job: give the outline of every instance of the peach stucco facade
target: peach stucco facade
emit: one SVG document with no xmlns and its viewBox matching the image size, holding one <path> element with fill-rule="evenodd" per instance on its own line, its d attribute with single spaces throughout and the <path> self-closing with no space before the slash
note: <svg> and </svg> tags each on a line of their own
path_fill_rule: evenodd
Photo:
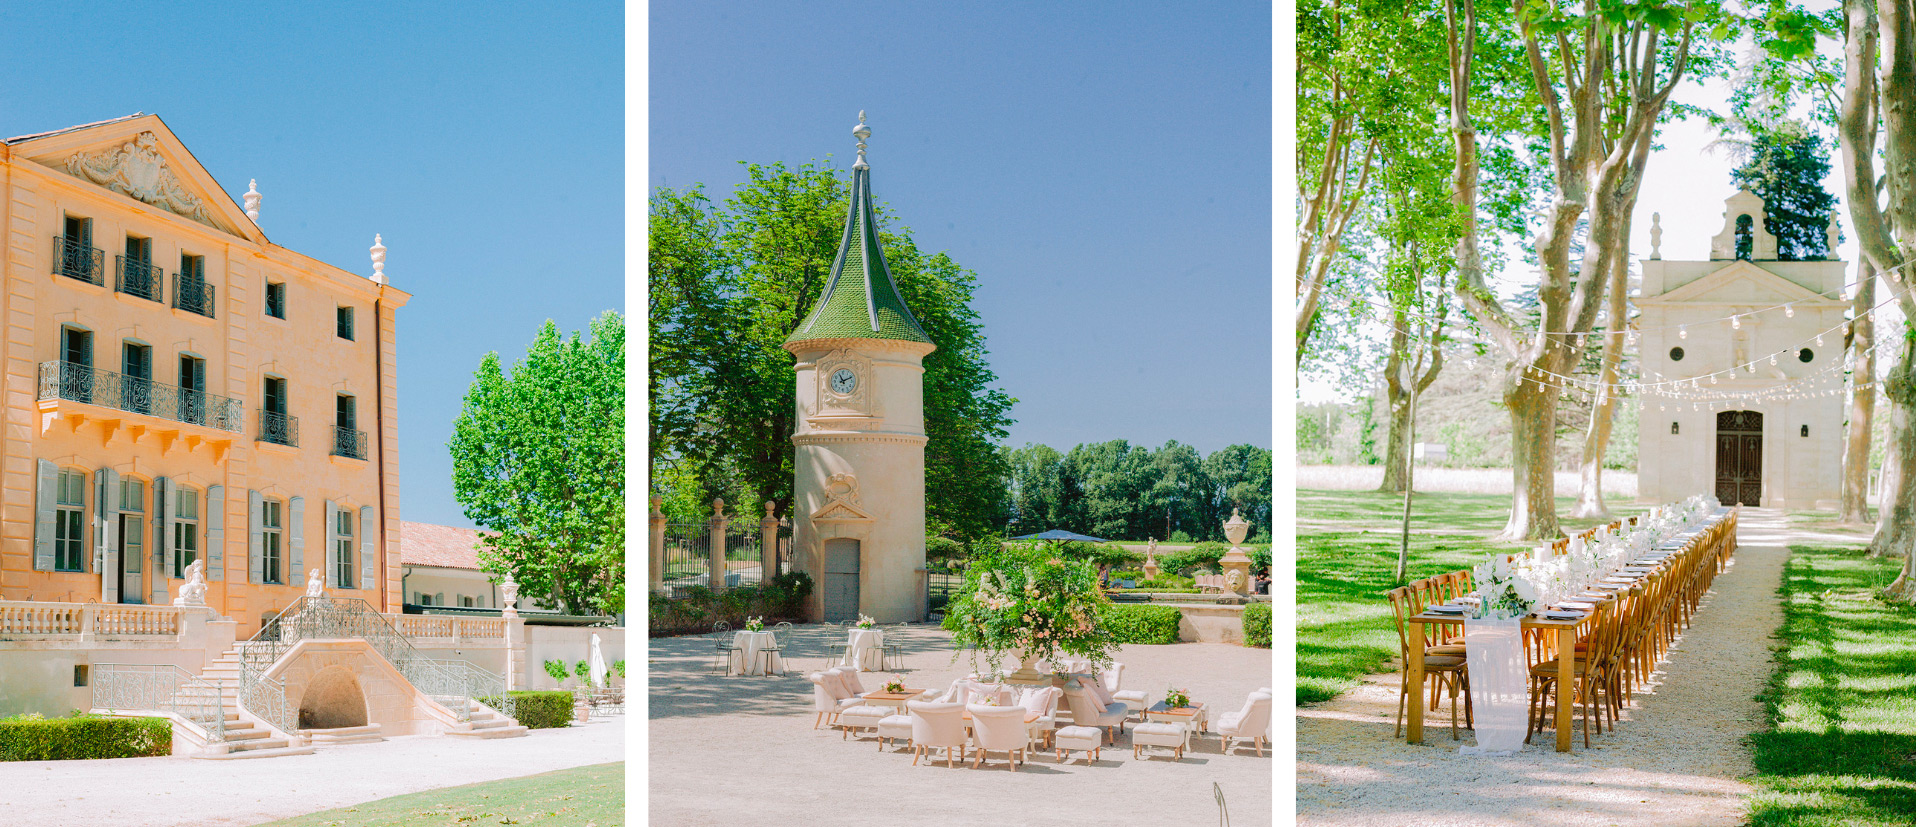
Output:
<svg viewBox="0 0 1920 827">
<path fill-rule="evenodd" d="M 394 315 L 410 295 L 375 279 L 275 246 L 156 115 L 143 115 L 8 140 L 0 146 L 1 305 L 6 323 L 0 346 L 0 601 L 165 603 L 177 596 L 189 559 L 207 563 L 207 605 L 237 622 L 242 639 L 302 593 L 311 569 L 325 569 L 329 596 L 362 598 L 379 612 L 401 609 Z"/>
</svg>

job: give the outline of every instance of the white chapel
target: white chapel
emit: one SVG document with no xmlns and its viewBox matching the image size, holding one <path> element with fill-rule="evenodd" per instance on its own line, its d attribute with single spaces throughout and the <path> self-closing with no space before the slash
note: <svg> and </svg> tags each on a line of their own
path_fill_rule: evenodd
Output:
<svg viewBox="0 0 1920 827">
<path fill-rule="evenodd" d="M 1639 499 L 1665 503 L 1710 490 L 1722 503 L 1788 509 L 1838 508 L 1844 435 L 1844 351 L 1846 263 L 1838 260 L 1779 261 L 1777 239 L 1763 227 L 1764 203 L 1744 189 L 1726 200 L 1725 227 L 1712 240 L 1709 261 L 1662 260 L 1657 213 L 1653 217 L 1653 252 L 1642 264 L 1638 327 L 1640 362 Z M 1837 227 L 1828 226 L 1829 250 L 1837 249 Z"/>
</svg>

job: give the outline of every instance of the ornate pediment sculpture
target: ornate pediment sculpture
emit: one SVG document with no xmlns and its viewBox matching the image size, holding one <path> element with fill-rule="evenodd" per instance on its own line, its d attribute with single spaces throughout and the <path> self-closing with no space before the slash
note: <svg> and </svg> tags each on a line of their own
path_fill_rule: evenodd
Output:
<svg viewBox="0 0 1920 827">
<path fill-rule="evenodd" d="M 116 148 L 93 153 L 78 152 L 68 158 L 65 169 L 71 175 L 218 229 L 204 201 L 187 190 L 159 153 L 157 136 L 148 130 Z"/>
</svg>

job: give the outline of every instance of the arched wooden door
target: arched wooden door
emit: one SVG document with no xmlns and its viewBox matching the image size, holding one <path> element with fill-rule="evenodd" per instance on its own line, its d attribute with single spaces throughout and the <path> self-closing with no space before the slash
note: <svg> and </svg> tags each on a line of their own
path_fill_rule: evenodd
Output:
<svg viewBox="0 0 1920 827">
<path fill-rule="evenodd" d="M 1755 411 L 1726 411 L 1717 414 L 1715 488 L 1716 498 L 1724 505 L 1759 506 L 1761 501 L 1762 441 L 1763 414 Z"/>
</svg>

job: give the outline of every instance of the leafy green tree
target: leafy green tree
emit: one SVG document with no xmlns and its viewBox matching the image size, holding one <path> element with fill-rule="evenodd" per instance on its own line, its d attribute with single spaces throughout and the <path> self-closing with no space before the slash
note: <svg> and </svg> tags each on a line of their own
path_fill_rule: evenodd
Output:
<svg viewBox="0 0 1920 827">
<path fill-rule="evenodd" d="M 848 181 L 834 170 L 808 163 L 791 170 L 782 164 L 747 165 L 748 179 L 724 204 L 714 204 L 698 185 L 683 192 L 661 187 L 651 197 L 649 232 L 650 330 L 653 348 L 650 433 L 656 479 L 679 479 L 698 487 L 703 502 L 720 495 L 732 502 L 774 501 L 783 514 L 792 504 L 794 409 L 793 358 L 780 347 L 824 289 L 848 208 Z M 890 231 L 889 215 L 878 209 L 883 249 L 903 297 L 938 349 L 925 359 L 924 391 L 929 532 L 970 538 L 1001 528 L 1007 516 L 1007 464 L 997 444 L 1005 435 L 1013 399 L 995 387 L 979 320 L 971 305 L 976 276 L 943 254 L 919 251 L 908 230 Z"/>
<path fill-rule="evenodd" d="M 481 569 L 512 576 L 527 595 L 544 595 L 556 608 L 569 613 L 618 613 L 624 606 L 624 318 L 611 310 L 594 319 L 584 340 L 577 332 L 563 338 L 550 320 L 509 375 L 502 371 L 498 353 L 484 357 L 466 397 L 451 440 L 455 494 L 467 517 L 482 528 Z"/>
<path fill-rule="evenodd" d="M 1822 260 L 1832 257 L 1827 244 L 1827 223 L 1836 216 L 1837 199 L 1821 185 L 1831 168 L 1826 142 L 1798 121 L 1788 121 L 1756 131 L 1746 148 L 1745 161 L 1732 171 L 1732 183 L 1755 193 L 1765 202 L 1764 228 L 1777 237 L 1780 260 Z"/>
</svg>

